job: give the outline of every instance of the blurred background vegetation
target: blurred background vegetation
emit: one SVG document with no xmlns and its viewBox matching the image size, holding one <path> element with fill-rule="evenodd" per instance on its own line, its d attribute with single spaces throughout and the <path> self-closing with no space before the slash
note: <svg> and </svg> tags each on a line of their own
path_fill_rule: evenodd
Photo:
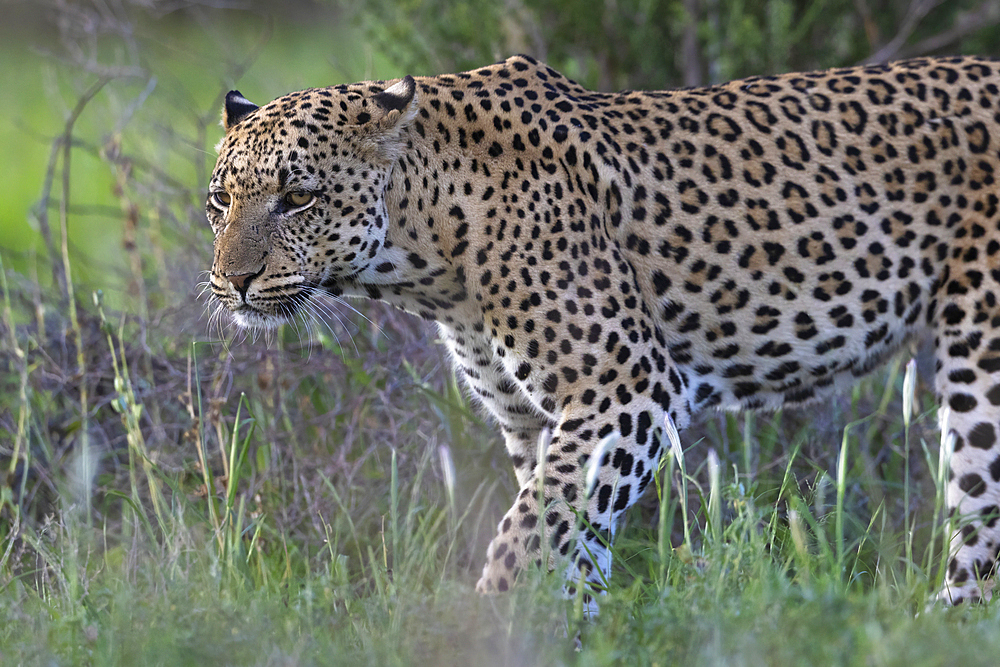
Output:
<svg viewBox="0 0 1000 667">
<path fill-rule="evenodd" d="M 360 80 L 461 71 L 517 53 L 530 53 L 592 88 L 604 90 L 702 85 L 743 76 L 830 67 L 934 54 L 1000 55 L 1000 0 L 372 0 L 361 4 L 343 0 L 0 0 L 0 156 L 6 166 L 0 185 L 0 596 L 44 616 L 67 610 L 71 632 L 55 655 L 78 656 L 113 608 L 114 589 L 89 589 L 95 561 L 137 577 L 146 556 L 161 570 L 183 566 L 176 544 L 194 552 L 215 540 L 221 553 L 242 548 L 243 575 L 250 584 L 324 574 L 328 586 L 379 587 L 408 553 L 428 550 L 398 531 L 431 537 L 442 559 L 417 573 L 427 581 L 446 576 L 472 583 L 488 538 L 516 489 L 500 439 L 465 403 L 429 326 L 378 304 L 359 304 L 323 329 L 283 331 L 266 345 L 217 340 L 233 332 L 208 331 L 202 282 L 211 261 L 211 235 L 202 213 L 223 96 L 234 87 L 259 104 L 291 90 Z M 885 381 L 844 397 L 828 409 L 802 418 L 711 416 L 684 438 L 689 445 L 707 436 L 726 462 L 743 462 L 741 483 L 762 483 L 762 493 L 776 499 L 790 452 L 803 452 L 797 472 L 814 482 L 832 470 L 843 423 L 860 414 L 876 414 L 861 431 L 849 501 L 859 509 L 857 535 L 883 503 L 902 507 L 899 419 L 886 416 Z M 0 619 L 0 662 L 13 641 L 37 641 L 16 616 Z M 657 526 L 654 510 L 636 523 Z M 333 607 L 351 597 L 335 593 Z"/>
<path fill-rule="evenodd" d="M 996 54 L 1000 48 L 1000 2 L 989 0 L 612 0 L 373 0 L 362 4 L 337 0 L 120 0 L 72 2 L 68 0 L 1 0 L 6 19 L 0 27 L 3 40 L 1 148 L 19 165 L 0 184 L 0 245 L 5 251 L 6 267 L 25 275 L 33 265 L 43 285 L 52 278 L 52 251 L 61 242 L 47 226 L 48 209 L 57 210 L 62 183 L 52 168 L 63 156 L 51 154 L 58 135 L 71 135 L 72 224 L 68 225 L 70 251 L 86 284 L 127 291 L 130 254 L 139 253 L 146 269 L 163 270 L 167 256 L 158 256 L 149 240 L 200 244 L 202 189 L 213 159 L 220 94 L 233 85 L 259 103 L 296 88 L 407 74 L 425 75 L 465 70 L 518 53 L 530 53 L 591 88 L 606 90 L 702 85 L 750 75 L 823 68 L 933 54 Z M 130 192 L 144 182 L 154 192 Z M 123 207 L 139 206 L 136 221 Z M 94 97 L 73 112 L 87 93 Z"/>
</svg>

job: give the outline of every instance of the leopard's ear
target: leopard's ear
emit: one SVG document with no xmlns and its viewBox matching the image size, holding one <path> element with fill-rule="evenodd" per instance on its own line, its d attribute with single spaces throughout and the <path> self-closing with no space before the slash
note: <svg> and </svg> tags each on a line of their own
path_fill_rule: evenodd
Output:
<svg viewBox="0 0 1000 667">
<path fill-rule="evenodd" d="M 413 76 L 407 75 L 398 82 L 373 97 L 374 101 L 388 112 L 395 111 L 404 112 L 411 108 L 415 111 L 416 97 L 416 84 Z"/>
<path fill-rule="evenodd" d="M 227 132 L 247 116 L 251 113 L 259 108 L 248 100 L 237 90 L 232 90 L 226 94 L 224 107 L 222 115 L 222 123 L 224 128 Z"/>
<path fill-rule="evenodd" d="M 375 104 L 369 105 L 370 113 L 364 114 L 368 117 L 361 127 L 365 147 L 372 152 L 371 156 L 388 161 L 395 160 L 403 149 L 401 138 L 403 131 L 411 124 L 417 115 L 419 99 L 415 79 L 408 75 L 385 90 L 373 95 L 370 99 Z"/>
</svg>

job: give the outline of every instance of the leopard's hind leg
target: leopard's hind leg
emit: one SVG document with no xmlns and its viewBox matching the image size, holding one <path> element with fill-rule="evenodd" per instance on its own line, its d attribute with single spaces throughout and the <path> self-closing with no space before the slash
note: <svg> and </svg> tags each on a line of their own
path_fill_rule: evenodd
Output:
<svg viewBox="0 0 1000 667">
<path fill-rule="evenodd" d="M 935 314 L 937 368 L 936 383 L 942 407 L 942 428 L 953 444 L 947 490 L 947 504 L 954 529 L 942 598 L 952 603 L 989 596 L 992 584 L 985 585 L 994 575 L 1000 544 L 1000 283 L 990 274 L 952 268 L 947 279 L 940 287 L 941 303 Z"/>
</svg>

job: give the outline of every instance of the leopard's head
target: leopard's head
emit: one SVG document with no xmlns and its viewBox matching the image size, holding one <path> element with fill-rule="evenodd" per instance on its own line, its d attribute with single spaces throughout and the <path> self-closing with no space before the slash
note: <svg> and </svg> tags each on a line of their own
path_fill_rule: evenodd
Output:
<svg viewBox="0 0 1000 667">
<path fill-rule="evenodd" d="M 350 281 L 378 263 L 388 224 L 385 196 L 390 172 L 406 145 L 405 130 L 417 113 L 416 83 L 410 76 L 387 88 L 379 83 L 306 90 L 281 97 L 260 108 L 234 90 L 227 95 L 223 111 L 224 137 L 218 147 L 219 156 L 209 185 L 206 213 L 215 235 L 213 264 L 210 276 L 211 291 L 241 327 L 269 328 L 293 318 L 315 295 Z"/>
</svg>

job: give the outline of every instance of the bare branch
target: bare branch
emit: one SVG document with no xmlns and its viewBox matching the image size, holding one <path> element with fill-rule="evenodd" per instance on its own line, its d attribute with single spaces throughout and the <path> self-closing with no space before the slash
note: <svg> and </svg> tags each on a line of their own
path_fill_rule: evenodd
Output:
<svg viewBox="0 0 1000 667">
<path fill-rule="evenodd" d="M 864 60 L 862 64 L 875 64 L 897 59 L 906 42 L 915 30 L 922 19 L 945 0 L 912 0 L 907 12 L 897 33 L 890 41 L 868 58 Z"/>
<path fill-rule="evenodd" d="M 687 16 L 687 21 L 684 28 L 681 52 L 681 67 L 684 85 L 690 87 L 702 85 L 703 81 L 703 70 L 697 34 L 699 0 L 684 0 L 684 5 Z"/>
<path fill-rule="evenodd" d="M 874 50 L 879 42 L 879 33 L 877 24 L 873 19 L 871 11 L 867 4 L 866 0 L 854 0 L 855 9 L 861 17 L 869 47 Z"/>
<path fill-rule="evenodd" d="M 975 9 L 957 14 L 954 24 L 949 30 L 927 38 L 910 47 L 904 49 L 901 54 L 904 58 L 936 52 L 945 47 L 987 27 L 997 25 L 1000 21 L 1000 4 L 994 0 L 985 0 Z"/>
<path fill-rule="evenodd" d="M 64 236 L 66 232 L 66 207 L 69 196 L 69 159 L 74 125 L 87 105 L 111 79 L 101 78 L 82 94 L 65 122 L 63 133 L 53 141 L 40 199 L 35 208 L 36 218 L 50 257 L 55 281 L 65 299 L 70 299 L 70 286 L 68 280 L 68 256 L 64 256 L 62 265 L 57 259 L 57 251 L 52 236 L 48 216 L 49 202 L 61 148 L 63 153 L 63 189 L 60 208 Z M 64 249 L 67 240 L 63 238 Z"/>
</svg>

